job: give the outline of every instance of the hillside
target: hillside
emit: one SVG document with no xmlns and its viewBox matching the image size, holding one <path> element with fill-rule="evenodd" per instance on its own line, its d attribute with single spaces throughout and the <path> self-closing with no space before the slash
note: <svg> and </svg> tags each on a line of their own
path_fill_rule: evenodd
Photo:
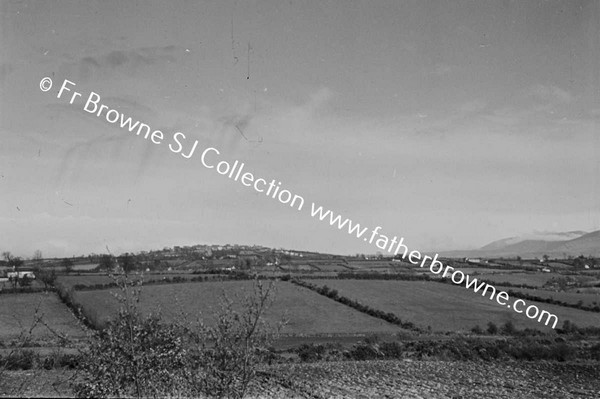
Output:
<svg viewBox="0 0 600 399">
<path fill-rule="evenodd" d="M 569 253 L 575 253 L 588 254 L 594 256 L 600 256 L 600 230 L 585 235 L 579 238 L 572 240 L 564 242 L 557 246 L 554 250 L 556 253 L 560 254 L 564 252 Z"/>
<path fill-rule="evenodd" d="M 513 237 L 500 240 L 488 244 L 477 250 L 453 251 L 445 252 L 440 255 L 451 257 L 509 257 L 520 256 L 525 258 L 540 257 L 547 255 L 551 257 L 580 256 L 580 255 L 597 257 L 600 256 L 600 230 L 590 233 L 586 233 L 577 231 L 562 233 L 554 233 L 542 235 L 534 235 L 522 237 Z"/>
<path fill-rule="evenodd" d="M 573 240 L 588 234 L 584 231 L 570 231 L 568 232 L 537 232 L 532 234 L 498 240 L 486 245 L 479 249 L 484 250 L 498 250 L 506 248 L 508 246 L 528 241 L 551 242 Z"/>
</svg>

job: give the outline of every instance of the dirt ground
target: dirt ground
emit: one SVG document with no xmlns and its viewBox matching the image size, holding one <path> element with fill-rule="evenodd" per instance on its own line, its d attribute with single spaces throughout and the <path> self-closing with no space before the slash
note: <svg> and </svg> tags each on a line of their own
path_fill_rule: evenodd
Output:
<svg viewBox="0 0 600 399">
<path fill-rule="evenodd" d="M 487 363 L 479 362 L 416 361 L 365 361 L 361 362 L 333 362 L 273 365 L 262 371 L 257 392 L 251 397 L 260 398 L 406 398 L 412 399 L 423 398 L 501 398 L 505 399 L 524 398 L 600 398 L 600 369 L 597 364 L 539 362 L 532 363 L 522 362 Z M 24 397 L 64 397 L 73 396 L 68 382 L 77 376 L 73 370 L 8 371 L 0 380 L 0 396 L 7 397 L 17 396 Z"/>
</svg>

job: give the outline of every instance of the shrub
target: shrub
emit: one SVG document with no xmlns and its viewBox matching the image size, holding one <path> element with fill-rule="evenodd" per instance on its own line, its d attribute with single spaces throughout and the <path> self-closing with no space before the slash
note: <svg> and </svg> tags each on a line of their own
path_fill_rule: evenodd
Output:
<svg viewBox="0 0 600 399">
<path fill-rule="evenodd" d="M 480 335 L 484 334 L 484 330 L 478 325 L 475 325 L 471 330 L 472 333 Z"/>
<path fill-rule="evenodd" d="M 325 346 L 318 344 L 303 344 L 296 350 L 298 355 L 302 361 L 307 362 L 318 361 L 323 359 L 325 352 Z"/>
<path fill-rule="evenodd" d="M 385 342 L 380 345 L 380 349 L 384 354 L 386 358 L 397 359 L 398 359 L 402 358 L 403 354 L 403 349 L 402 344 L 401 344 L 397 342 Z"/>
<path fill-rule="evenodd" d="M 64 368 L 75 369 L 79 367 L 82 362 L 81 355 L 77 354 L 66 354 L 62 353 L 57 355 L 49 356 L 44 359 L 43 366 L 46 369 L 60 368 Z"/>
<path fill-rule="evenodd" d="M 492 335 L 494 335 L 498 333 L 498 328 L 496 324 L 492 322 L 488 322 L 487 332 Z"/>
<path fill-rule="evenodd" d="M 185 369 L 186 350 L 180 331 L 172 326 L 161 324 L 159 316 L 153 315 L 143 319 L 136 313 L 129 313 L 122 308 L 117 317 L 109 322 L 107 327 L 92 344 L 82 366 L 85 376 L 83 381 L 75 386 L 76 396 L 93 397 L 118 396 L 129 396 L 144 397 L 165 395 L 176 391 L 177 387 L 176 383 Z"/>
<path fill-rule="evenodd" d="M 550 349 L 549 353 L 550 359 L 555 360 L 562 361 L 566 361 L 570 360 L 574 358 L 576 354 L 576 350 L 572 347 L 565 343 L 560 343 L 553 345 Z"/>
<path fill-rule="evenodd" d="M 509 320 L 503 325 L 501 329 L 501 333 L 505 335 L 512 335 L 516 333 L 517 331 L 512 321 Z"/>
<path fill-rule="evenodd" d="M 600 343 L 598 343 L 589 348 L 589 351 L 591 359 L 600 361 Z"/>
<path fill-rule="evenodd" d="M 31 350 L 25 349 L 19 349 L 12 352 L 4 358 L 0 359 L 6 370 L 29 370 L 33 368 L 38 364 L 39 360 L 38 354 Z"/>
<path fill-rule="evenodd" d="M 361 361 L 364 360 L 371 360 L 383 357 L 383 353 L 379 349 L 378 345 L 370 345 L 365 343 L 361 343 L 353 346 L 351 350 L 347 352 L 347 356 L 349 359 Z"/>
<path fill-rule="evenodd" d="M 173 396 L 196 397 L 225 397 L 242 398 L 248 391 L 252 382 L 256 377 L 258 364 L 269 355 L 268 347 L 277 332 L 263 321 L 262 317 L 270 302 L 272 285 L 265 287 L 257 279 L 254 294 L 247 298 L 240 311 L 224 293 L 222 310 L 216 314 L 216 326 L 204 327 L 200 322 L 197 326 L 190 325 L 184 320 L 175 324 L 163 323 L 159 314 L 142 317 L 138 310 L 140 289 L 131 287 L 130 281 L 119 281 L 123 294 L 117 297 L 122 303 L 119 312 L 96 337 L 82 361 L 82 378 L 73 386 L 76 396 L 95 397 L 169 397 Z"/>
</svg>

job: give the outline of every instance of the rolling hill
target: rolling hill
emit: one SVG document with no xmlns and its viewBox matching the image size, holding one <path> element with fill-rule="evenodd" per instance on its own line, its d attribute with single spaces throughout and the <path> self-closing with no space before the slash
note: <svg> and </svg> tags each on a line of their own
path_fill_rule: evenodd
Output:
<svg viewBox="0 0 600 399">
<path fill-rule="evenodd" d="M 546 233 L 530 235 L 528 236 L 507 238 L 492 242 L 477 250 L 453 251 L 444 252 L 439 255 L 450 257 L 505 257 L 520 256 L 524 258 L 540 257 L 547 255 L 553 258 L 556 257 L 577 256 L 581 255 L 588 256 L 600 257 L 600 230 L 589 233 L 578 231 L 559 233 Z"/>
</svg>

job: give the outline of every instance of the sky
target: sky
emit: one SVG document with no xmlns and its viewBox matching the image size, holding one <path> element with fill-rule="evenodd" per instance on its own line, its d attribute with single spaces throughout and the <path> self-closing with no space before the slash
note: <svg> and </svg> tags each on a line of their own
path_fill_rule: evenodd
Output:
<svg viewBox="0 0 600 399">
<path fill-rule="evenodd" d="M 496 239 L 540 232 L 600 230 L 600 3 L 593 1 L 291 1 L 118 1 L 1 1 L 0 9 L 0 250 L 30 258 L 38 248 L 47 257 L 109 252 L 115 254 L 179 245 L 240 243 L 344 254 L 373 253 L 379 249 L 310 216 L 311 202 L 370 228 L 379 225 L 388 236 L 402 236 L 411 248 L 429 251 L 478 248 Z M 203 166 L 199 153 L 210 146 L 219 150 L 219 160 L 243 162 L 256 176 L 281 181 L 281 187 L 306 199 L 305 210 L 293 209 Z M 96 92 L 107 107 L 164 132 L 165 141 L 157 145 L 83 109 L 89 93 Z M 198 139 L 198 153 L 188 160 L 167 147 L 175 131 L 186 134 L 185 152 Z M 56 96 L 66 78 L 82 96 L 69 105 L 70 95 Z M 39 88 L 42 77 L 52 78 L 53 86 L 47 93 Z"/>
</svg>

